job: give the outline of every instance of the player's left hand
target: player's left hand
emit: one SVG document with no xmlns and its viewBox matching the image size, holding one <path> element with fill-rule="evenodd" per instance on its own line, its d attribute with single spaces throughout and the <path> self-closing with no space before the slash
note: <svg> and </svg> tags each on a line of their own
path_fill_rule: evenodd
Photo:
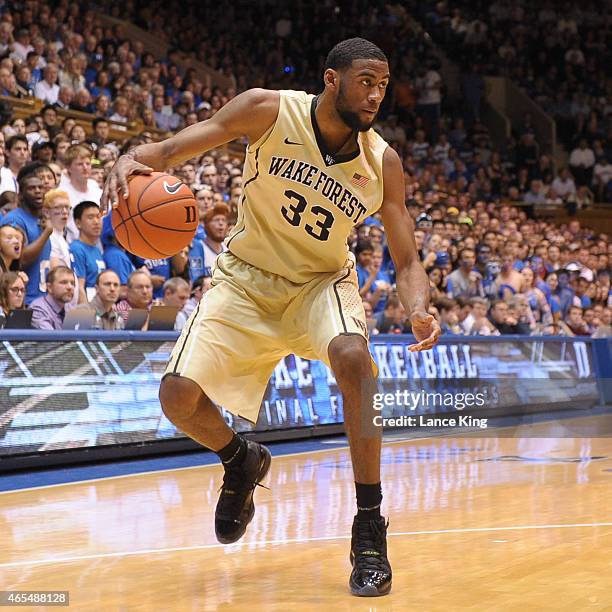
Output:
<svg viewBox="0 0 612 612">
<path fill-rule="evenodd" d="M 439 323 L 433 316 L 422 311 L 415 311 L 410 317 L 413 334 L 418 342 L 417 344 L 409 345 L 408 349 L 413 352 L 431 349 L 437 343 L 441 333 L 441 329 Z"/>
</svg>

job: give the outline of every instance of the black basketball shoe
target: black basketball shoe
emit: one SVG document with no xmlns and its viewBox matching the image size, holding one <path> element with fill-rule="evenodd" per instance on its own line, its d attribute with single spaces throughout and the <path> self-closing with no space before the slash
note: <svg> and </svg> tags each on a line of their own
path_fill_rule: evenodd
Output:
<svg viewBox="0 0 612 612">
<path fill-rule="evenodd" d="M 385 595 L 390 592 L 392 584 L 392 572 L 387 556 L 387 549 L 386 536 L 388 524 L 384 518 L 372 520 L 359 520 L 355 517 L 352 529 L 352 534 L 350 560 L 353 567 L 349 582 L 351 593 L 356 596 L 373 597 Z"/>
<path fill-rule="evenodd" d="M 271 455 L 267 447 L 247 439 L 247 450 L 243 462 L 239 465 L 225 468 L 223 483 L 215 514 L 215 530 L 218 541 L 225 544 L 233 543 L 241 538 L 254 515 L 255 509 L 253 498 L 255 486 L 264 486 L 259 483 L 266 475 L 271 465 Z"/>
</svg>

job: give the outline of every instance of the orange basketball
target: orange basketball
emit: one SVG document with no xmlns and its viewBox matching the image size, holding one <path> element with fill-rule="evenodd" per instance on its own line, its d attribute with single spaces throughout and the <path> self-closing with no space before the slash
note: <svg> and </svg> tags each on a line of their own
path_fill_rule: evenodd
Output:
<svg viewBox="0 0 612 612">
<path fill-rule="evenodd" d="M 197 204 L 194 196 L 189 187 L 176 177 L 160 172 L 154 172 L 149 175 L 135 175 L 129 178 L 129 192 L 127 200 L 119 194 L 117 207 L 112 210 L 111 223 L 118 242 L 129 252 L 144 259 L 159 259 L 173 256 L 190 243 L 193 238 L 199 221 Z"/>
</svg>

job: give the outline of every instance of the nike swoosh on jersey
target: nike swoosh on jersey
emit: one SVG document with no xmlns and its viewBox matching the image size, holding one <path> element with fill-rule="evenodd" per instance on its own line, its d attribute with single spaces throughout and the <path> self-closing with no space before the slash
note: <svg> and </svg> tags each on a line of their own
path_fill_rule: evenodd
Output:
<svg viewBox="0 0 612 612">
<path fill-rule="evenodd" d="M 173 195 L 174 194 L 179 190 L 183 183 L 180 181 L 177 183 L 173 185 L 169 185 L 167 181 L 163 181 L 163 187 L 165 191 L 169 194 Z"/>
<path fill-rule="evenodd" d="M 284 139 L 284 143 L 290 145 L 296 145 L 300 146 L 303 144 L 298 142 L 294 142 L 290 141 L 287 137 Z"/>
</svg>

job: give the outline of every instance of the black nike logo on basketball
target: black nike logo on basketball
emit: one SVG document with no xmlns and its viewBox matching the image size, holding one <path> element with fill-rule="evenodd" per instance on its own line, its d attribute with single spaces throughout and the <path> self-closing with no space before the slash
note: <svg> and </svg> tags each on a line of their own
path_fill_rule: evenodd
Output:
<svg viewBox="0 0 612 612">
<path fill-rule="evenodd" d="M 167 181 L 163 181 L 163 187 L 166 192 L 171 195 L 175 194 L 179 190 L 183 183 L 179 181 L 179 182 L 173 185 L 168 185 Z"/>
<path fill-rule="evenodd" d="M 287 137 L 284 139 L 284 143 L 290 145 L 296 145 L 300 146 L 303 144 L 298 142 L 294 142 L 290 141 Z"/>
</svg>

